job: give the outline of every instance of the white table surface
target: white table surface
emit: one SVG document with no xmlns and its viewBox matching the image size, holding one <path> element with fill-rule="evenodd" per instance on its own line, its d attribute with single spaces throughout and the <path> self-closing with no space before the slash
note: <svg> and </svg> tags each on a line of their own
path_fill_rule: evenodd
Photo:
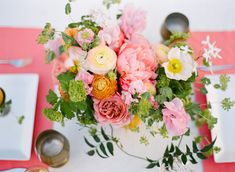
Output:
<svg viewBox="0 0 235 172">
<path fill-rule="evenodd" d="M 196 31 L 214 31 L 235 30 L 235 9 L 235 0 L 124 0 L 122 5 L 132 1 L 136 7 L 140 7 L 148 11 L 148 24 L 144 34 L 153 44 L 160 41 L 159 29 L 166 15 L 172 12 L 182 12 L 189 18 L 191 30 Z M 71 152 L 70 161 L 64 167 L 57 169 L 50 169 L 50 172 L 118 172 L 145 172 L 157 171 L 156 169 L 150 170 L 145 170 L 146 163 L 142 161 L 127 156 L 116 150 L 116 156 L 109 159 L 104 160 L 97 157 L 89 157 L 85 154 L 88 148 L 84 143 L 83 138 L 84 131 L 83 130 L 79 132 L 79 128 L 74 121 L 66 122 L 66 127 L 61 127 L 60 124 L 54 124 L 54 128 L 60 131 L 69 139 L 71 147 Z M 21 27 L 27 27 L 40 28 L 44 26 L 45 22 L 50 22 L 59 30 L 64 28 L 64 27 L 70 20 L 64 13 L 64 6 L 68 0 L 0 0 L 0 26 Z M 123 130 L 117 132 L 122 139 L 128 151 L 140 155 L 149 155 L 154 158 L 158 158 L 162 153 L 164 148 L 167 144 L 167 140 L 163 140 L 158 137 L 149 141 L 152 143 L 149 147 L 137 144 L 139 137 L 138 135 L 127 133 Z M 79 19 L 80 16 L 87 13 L 89 9 L 93 8 L 100 7 L 101 0 L 76 0 L 78 1 L 73 3 L 72 15 L 74 19 Z M 200 162 L 198 165 L 192 167 L 195 172 L 199 172 L 203 170 Z M 188 138 L 183 142 L 190 144 L 192 138 Z M 194 127 L 193 131 L 195 135 L 197 131 Z"/>
</svg>

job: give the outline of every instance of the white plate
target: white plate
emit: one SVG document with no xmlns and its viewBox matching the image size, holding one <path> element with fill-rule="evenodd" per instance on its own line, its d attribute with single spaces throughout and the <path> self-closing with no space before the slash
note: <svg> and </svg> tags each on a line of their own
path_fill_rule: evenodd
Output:
<svg viewBox="0 0 235 172">
<path fill-rule="evenodd" d="M 209 75 L 205 77 L 207 77 L 211 80 L 211 84 L 207 86 L 206 87 L 208 91 L 207 97 L 207 101 L 211 103 L 212 108 L 211 109 L 212 115 L 217 118 L 218 118 L 218 121 L 214 128 L 213 128 L 211 132 L 212 134 L 212 139 L 216 139 L 214 138 L 217 137 L 217 142 L 216 140 L 215 146 L 219 146 L 222 150 L 218 153 L 214 153 L 214 158 L 215 162 L 219 163 L 230 162 L 235 162 L 235 148 L 234 144 L 235 140 L 235 107 L 234 107 L 228 111 L 223 110 L 221 106 L 221 101 L 225 98 L 231 98 L 231 100 L 235 100 L 235 92 L 234 88 L 235 84 L 235 75 L 229 75 L 230 77 L 230 82 L 228 83 L 228 87 L 225 92 L 219 89 L 215 89 L 213 85 L 219 83 L 219 76 L 221 75 Z"/>
<path fill-rule="evenodd" d="M 39 80 L 39 76 L 36 74 L 0 74 L 0 86 L 5 90 L 6 94 L 6 100 L 12 99 L 12 105 L 10 113 L 4 117 L 0 117 L 0 160 L 29 160 L 31 154 L 32 140 L 34 124 L 34 120 L 36 104 L 38 84 Z M 18 124 L 17 117 L 22 116 L 24 114 L 25 118 L 22 124 Z"/>
</svg>

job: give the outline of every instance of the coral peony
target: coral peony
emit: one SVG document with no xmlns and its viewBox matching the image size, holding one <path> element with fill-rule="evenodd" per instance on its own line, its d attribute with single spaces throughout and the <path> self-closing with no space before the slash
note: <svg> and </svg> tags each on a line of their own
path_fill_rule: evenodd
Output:
<svg viewBox="0 0 235 172">
<path fill-rule="evenodd" d="M 178 136 L 182 135 L 187 131 L 190 120 L 190 118 L 189 114 L 186 113 L 184 108 L 183 103 L 179 98 L 175 98 L 170 102 L 166 102 L 164 103 L 165 107 L 166 108 L 162 110 L 163 115 L 163 119 L 166 125 L 166 128 L 170 135 L 171 134 L 173 136 Z"/>
<path fill-rule="evenodd" d="M 117 65 L 117 69 L 118 71 L 121 75 L 120 81 L 121 85 L 124 90 L 128 90 L 129 87 L 132 81 L 140 80 L 145 83 L 146 82 L 150 82 L 150 80 L 155 80 L 156 76 L 155 70 L 157 69 L 157 64 L 154 52 L 150 44 L 149 43 L 143 36 L 135 34 L 130 40 L 121 47 L 118 58 Z"/>
<path fill-rule="evenodd" d="M 115 95 L 109 98 L 101 100 L 94 100 L 94 103 L 95 117 L 98 122 L 104 125 L 105 124 L 110 124 L 118 126 L 121 126 L 119 127 L 126 125 L 130 122 L 130 115 L 128 112 L 128 108 L 126 104 L 123 101 L 120 96 L 115 94 Z"/>
</svg>

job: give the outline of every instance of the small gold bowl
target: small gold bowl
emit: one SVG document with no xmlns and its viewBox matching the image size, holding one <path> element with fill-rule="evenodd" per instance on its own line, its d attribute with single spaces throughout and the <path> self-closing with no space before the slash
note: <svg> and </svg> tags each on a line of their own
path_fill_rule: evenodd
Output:
<svg viewBox="0 0 235 172">
<path fill-rule="evenodd" d="M 57 131 L 50 129 L 48 130 L 46 130 L 39 134 L 39 135 L 36 140 L 35 146 L 35 150 L 40 161 L 48 165 L 48 166 L 56 168 L 60 167 L 64 165 L 68 162 L 69 158 L 70 150 L 70 146 L 68 141 L 66 137 Z"/>
</svg>

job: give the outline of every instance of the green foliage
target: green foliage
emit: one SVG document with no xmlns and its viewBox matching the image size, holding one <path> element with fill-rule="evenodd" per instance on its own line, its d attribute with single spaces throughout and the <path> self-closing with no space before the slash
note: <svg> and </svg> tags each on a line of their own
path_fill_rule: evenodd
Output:
<svg viewBox="0 0 235 172">
<path fill-rule="evenodd" d="M 74 102 L 78 102 L 85 101 L 86 99 L 86 91 L 85 86 L 83 81 L 79 80 L 70 80 L 69 84 L 69 88 L 68 92 L 69 94 L 70 100 Z"/>
<path fill-rule="evenodd" d="M 58 75 L 57 79 L 59 80 L 60 86 L 64 92 L 68 92 L 69 88 L 69 85 L 70 81 L 75 79 L 75 74 L 70 72 L 63 72 L 65 73 L 60 73 L 62 74 Z"/>
<path fill-rule="evenodd" d="M 44 116 L 46 116 L 49 120 L 57 122 L 61 122 L 63 118 L 63 116 L 60 112 L 56 111 L 51 108 L 45 108 L 43 111 Z"/>
<path fill-rule="evenodd" d="M 121 0 L 103 0 L 103 5 L 107 7 L 105 8 L 109 9 L 111 6 L 112 5 L 116 4 L 120 4 Z"/>
<path fill-rule="evenodd" d="M 111 135 L 111 137 L 106 134 L 104 129 L 101 126 L 101 130 L 99 131 L 101 134 L 102 135 L 94 134 L 96 135 L 91 135 L 95 143 L 96 144 L 92 144 L 86 137 L 84 137 L 85 143 L 92 149 L 87 152 L 87 154 L 90 156 L 92 156 L 96 154 L 100 157 L 103 158 L 107 158 L 114 155 L 114 149 L 113 142 L 117 142 L 116 141 Z"/>
<path fill-rule="evenodd" d="M 210 79 L 206 77 L 203 77 L 201 80 L 202 84 L 206 85 L 210 85 L 211 83 Z"/>
<path fill-rule="evenodd" d="M 65 14 L 68 15 L 71 13 L 71 4 L 69 3 L 68 2 L 65 6 Z"/>
<path fill-rule="evenodd" d="M 139 140 L 140 144 L 144 144 L 145 146 L 149 145 L 149 142 L 146 136 L 141 136 Z"/>
<path fill-rule="evenodd" d="M 47 49 L 46 52 L 46 63 L 49 63 L 56 58 L 56 56 L 55 52 L 49 49 Z"/>
<path fill-rule="evenodd" d="M 195 160 L 195 156 L 196 156 L 200 159 L 204 159 L 208 158 L 203 154 L 212 150 L 216 140 L 216 138 L 213 142 L 205 146 L 205 147 L 201 149 L 197 146 L 197 142 L 193 141 L 192 144 L 192 149 L 193 147 L 192 151 L 187 144 L 186 146 L 186 150 L 185 151 L 179 150 L 181 149 L 173 144 L 170 144 L 172 145 L 166 147 L 163 158 L 160 160 L 152 160 L 148 158 L 145 159 L 149 162 L 149 165 L 145 168 L 154 168 L 155 166 L 160 167 L 160 164 L 164 165 L 165 169 L 168 170 L 172 169 L 173 168 L 173 164 L 175 159 L 180 159 L 184 165 L 188 163 L 189 161 L 193 164 L 195 164 L 198 162 Z"/>
<path fill-rule="evenodd" d="M 5 102 L 1 105 L 0 106 L 0 113 L 4 113 L 9 110 L 10 106 L 11 106 L 12 102 L 10 99 L 9 101 Z"/>
<path fill-rule="evenodd" d="M 205 123 L 209 124 L 208 125 L 208 128 L 211 129 L 213 129 L 215 125 L 217 122 L 217 118 L 214 117 L 208 109 L 205 109 L 205 111 L 204 109 L 198 118 L 196 122 L 197 122 L 197 126 L 199 126 Z"/>
<path fill-rule="evenodd" d="M 222 91 L 226 91 L 226 90 L 228 86 L 229 81 L 230 83 L 230 76 L 229 76 L 225 74 L 221 75 L 220 74 L 219 83 L 220 84 L 214 84 L 214 88 L 217 89 L 221 89 Z"/>
<path fill-rule="evenodd" d="M 208 93 L 207 89 L 205 87 L 201 87 L 203 88 L 200 88 L 200 92 L 205 95 Z"/>
<path fill-rule="evenodd" d="M 192 119 L 194 120 L 198 117 L 197 116 L 201 114 L 201 110 L 199 105 L 196 103 L 194 103 L 190 101 L 189 103 L 185 105 L 185 109 L 187 113 L 189 113 Z"/>
<path fill-rule="evenodd" d="M 50 89 L 47 96 L 46 97 L 47 102 L 52 105 L 55 105 L 57 103 L 58 99 L 58 97 L 55 92 Z"/>
<path fill-rule="evenodd" d="M 228 111 L 235 105 L 235 101 L 233 101 L 229 98 L 225 98 L 221 101 L 221 105 L 224 110 Z"/>
<path fill-rule="evenodd" d="M 17 121 L 19 125 L 23 124 L 23 122 L 25 118 L 25 117 L 26 116 L 22 115 L 18 117 L 17 116 Z"/>
<path fill-rule="evenodd" d="M 169 45 L 175 41 L 178 40 L 187 40 L 189 37 L 189 33 L 181 32 L 176 32 L 174 33 L 170 36 L 169 40 L 165 41 L 164 44 L 168 46 Z"/>
<path fill-rule="evenodd" d="M 43 30 L 42 31 L 39 35 L 37 39 L 37 43 L 40 44 L 46 44 L 49 40 L 53 40 L 54 39 L 55 29 L 53 28 L 52 27 L 50 23 L 46 23 L 46 25 L 45 25 Z"/>
</svg>

